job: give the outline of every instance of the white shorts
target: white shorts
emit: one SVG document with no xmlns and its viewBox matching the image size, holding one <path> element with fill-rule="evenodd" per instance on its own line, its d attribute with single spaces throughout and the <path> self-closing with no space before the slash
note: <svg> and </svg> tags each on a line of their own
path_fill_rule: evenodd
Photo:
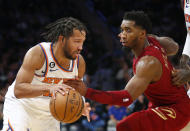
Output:
<svg viewBox="0 0 190 131">
<path fill-rule="evenodd" d="M 3 120 L 4 118 L 3 126 L 3 130 L 1 131 L 60 131 L 60 122 L 59 122 L 56 120 L 50 115 L 45 117 L 42 115 L 39 116 L 40 112 L 38 115 L 39 117 L 37 118 L 33 116 L 37 115 L 33 113 L 35 113 L 35 111 L 33 112 L 30 108 L 30 107 L 27 108 L 23 105 L 17 101 L 13 101 L 10 99 L 6 99 L 4 105 L 3 113 L 4 115 Z"/>
</svg>

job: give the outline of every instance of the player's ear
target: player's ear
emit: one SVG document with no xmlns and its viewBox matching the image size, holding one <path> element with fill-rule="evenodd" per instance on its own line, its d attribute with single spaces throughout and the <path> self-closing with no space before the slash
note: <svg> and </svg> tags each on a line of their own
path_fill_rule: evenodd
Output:
<svg viewBox="0 0 190 131">
<path fill-rule="evenodd" d="M 65 41 L 64 36 L 60 35 L 58 38 L 58 42 L 64 43 L 64 39 Z"/>
<path fill-rule="evenodd" d="M 146 31 L 144 30 L 142 30 L 138 33 L 140 33 L 140 39 L 141 39 L 145 37 L 146 37 Z"/>
</svg>

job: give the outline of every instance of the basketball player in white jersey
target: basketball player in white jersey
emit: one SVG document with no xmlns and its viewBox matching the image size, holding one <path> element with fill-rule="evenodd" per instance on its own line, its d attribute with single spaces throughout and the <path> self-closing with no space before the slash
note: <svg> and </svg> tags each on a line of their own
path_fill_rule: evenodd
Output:
<svg viewBox="0 0 190 131">
<path fill-rule="evenodd" d="M 7 93 L 5 99 L 3 114 L 4 114 L 3 131 L 60 131 L 60 123 L 51 116 L 49 109 L 49 104 L 50 96 L 52 93 L 54 98 L 56 92 L 60 92 L 64 95 L 67 91 L 67 89 L 71 89 L 71 87 L 64 84 L 67 79 L 74 79 L 75 77 L 82 78 L 85 72 L 85 63 L 83 58 L 80 54 L 85 40 L 87 31 L 85 26 L 78 20 L 74 18 L 69 17 L 60 19 L 50 24 L 46 28 L 46 32 L 42 34 L 48 42 L 43 42 L 31 48 L 26 54 L 22 65 L 17 75 L 16 79 L 13 83 L 9 88 Z M 87 116 L 89 121 L 89 114 L 90 108 L 89 103 L 85 103 L 85 107 L 83 111 L 83 115 Z"/>
<path fill-rule="evenodd" d="M 190 93 L 189 84 L 186 82 L 189 82 L 190 80 L 190 69 L 188 64 L 190 56 L 190 5 L 189 0 L 180 0 L 181 2 L 182 8 L 184 9 L 185 23 L 186 21 L 187 34 L 185 43 L 184 48 L 182 54 L 182 56 L 180 60 L 180 67 L 183 68 L 177 71 L 173 74 L 173 83 L 177 85 L 179 85 L 183 84 L 187 83 L 187 90 L 188 90 L 187 93 L 190 98 Z M 183 129 L 180 131 L 190 131 L 190 121 L 189 124 Z"/>
<path fill-rule="evenodd" d="M 189 0 L 181 0 L 182 3 L 183 1 L 183 6 L 185 19 L 187 31 L 187 34 L 185 44 L 182 55 L 183 55 L 182 58 L 181 62 L 183 63 L 187 61 L 185 60 L 189 60 L 190 54 L 190 5 Z"/>
<path fill-rule="evenodd" d="M 188 64 L 190 55 L 190 1 L 188 0 L 180 0 L 181 2 L 182 8 L 184 9 L 185 23 L 186 21 L 187 34 L 185 43 L 181 59 L 180 60 L 180 66 L 182 69 L 177 70 L 173 75 L 173 81 L 175 85 L 180 85 L 185 84 L 190 81 L 190 69 Z M 190 90 L 188 90 L 188 94 L 190 97 Z M 189 88 L 189 84 L 187 84 L 187 89 Z"/>
</svg>

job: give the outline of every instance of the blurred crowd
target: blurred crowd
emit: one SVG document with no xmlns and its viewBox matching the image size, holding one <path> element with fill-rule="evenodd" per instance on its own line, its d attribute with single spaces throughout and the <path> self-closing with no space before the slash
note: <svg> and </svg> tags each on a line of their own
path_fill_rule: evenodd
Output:
<svg viewBox="0 0 190 131">
<path fill-rule="evenodd" d="M 89 33 L 82 52 L 87 64 L 87 69 L 84 80 L 89 87 L 104 90 L 119 90 L 123 89 L 132 76 L 132 54 L 127 50 L 122 48 L 117 36 L 120 30 L 119 28 L 125 11 L 138 10 L 142 10 L 148 13 L 153 23 L 153 33 L 160 36 L 169 36 L 179 43 L 180 47 L 178 54 L 170 58 L 173 64 L 177 67 L 179 59 L 184 43 L 186 35 L 186 31 L 183 13 L 180 3 L 180 0 L 164 0 L 166 1 L 158 0 L 80 0 L 58 0 L 54 1 L 38 0 L 0 0 L 0 62 L 0 113 L 1 127 L 2 125 L 2 113 L 4 97 L 8 87 L 14 80 L 19 68 L 21 65 L 25 54 L 29 48 L 43 41 L 41 34 L 45 25 L 61 17 L 71 16 L 80 19 L 87 26 Z M 133 104 L 128 107 L 124 107 L 105 105 L 90 101 L 92 106 L 91 119 L 91 123 L 88 123 L 85 118 L 82 117 L 79 121 L 73 124 L 64 124 L 61 126 L 66 130 L 72 130 L 74 124 L 76 130 L 103 131 L 109 130 L 110 131 L 114 131 L 116 123 L 121 120 L 126 116 L 134 112 L 139 111 L 148 107 L 148 100 L 142 94 Z"/>
</svg>

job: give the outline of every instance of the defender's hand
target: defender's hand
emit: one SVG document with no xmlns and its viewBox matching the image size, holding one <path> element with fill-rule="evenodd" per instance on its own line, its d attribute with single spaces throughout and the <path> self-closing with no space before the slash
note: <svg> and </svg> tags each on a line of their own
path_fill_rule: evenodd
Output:
<svg viewBox="0 0 190 131">
<path fill-rule="evenodd" d="M 72 87 L 77 91 L 83 96 L 85 96 L 87 91 L 87 89 L 86 84 L 81 80 L 75 79 L 71 79 L 69 80 L 68 80 L 65 82 L 64 83 Z"/>
</svg>

